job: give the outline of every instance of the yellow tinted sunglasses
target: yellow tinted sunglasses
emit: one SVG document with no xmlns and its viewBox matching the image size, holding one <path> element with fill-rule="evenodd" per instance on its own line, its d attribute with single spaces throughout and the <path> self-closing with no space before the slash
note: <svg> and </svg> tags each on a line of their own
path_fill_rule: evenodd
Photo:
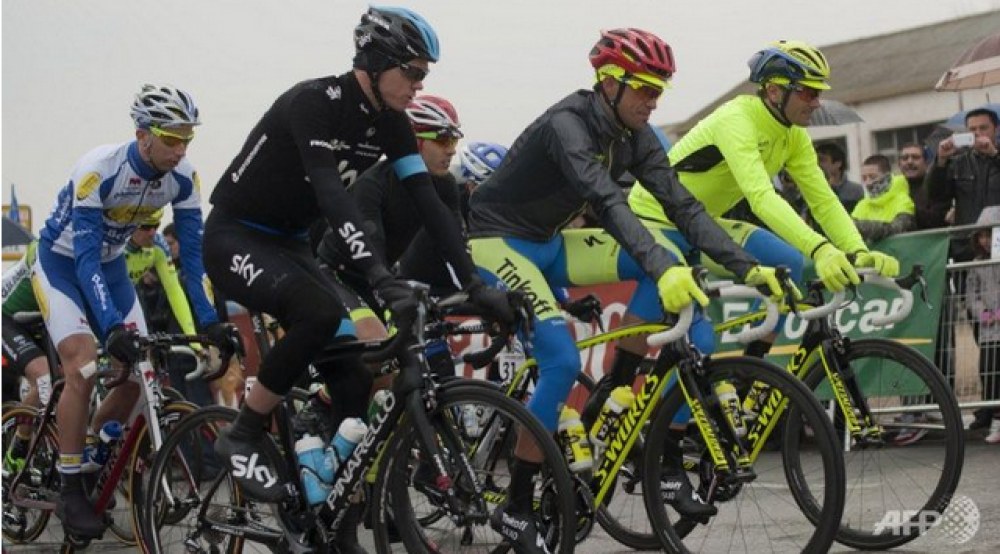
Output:
<svg viewBox="0 0 1000 554">
<path fill-rule="evenodd" d="M 187 135 L 181 135 L 167 131 L 155 126 L 151 126 L 150 131 L 156 136 L 167 146 L 172 148 L 182 144 L 187 145 L 194 139 L 194 133 Z"/>
</svg>

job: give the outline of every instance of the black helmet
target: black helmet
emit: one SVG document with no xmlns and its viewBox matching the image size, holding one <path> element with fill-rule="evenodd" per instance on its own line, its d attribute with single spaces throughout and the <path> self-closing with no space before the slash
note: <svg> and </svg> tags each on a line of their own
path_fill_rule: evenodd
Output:
<svg viewBox="0 0 1000 554">
<path fill-rule="evenodd" d="M 431 62 L 437 62 L 439 58 L 439 46 L 436 33 L 427 21 L 413 11 L 398 7 L 376 7 L 372 6 L 362 17 L 354 33 L 355 43 L 358 54 L 376 52 L 390 59 L 402 62 L 417 58 L 426 59 Z"/>
</svg>

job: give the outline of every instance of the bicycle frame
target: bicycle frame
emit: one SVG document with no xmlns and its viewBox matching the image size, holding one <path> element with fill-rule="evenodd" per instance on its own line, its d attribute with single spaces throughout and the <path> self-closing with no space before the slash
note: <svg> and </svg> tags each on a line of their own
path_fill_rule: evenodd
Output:
<svg viewBox="0 0 1000 554">
<path fill-rule="evenodd" d="M 826 317 L 809 321 L 802 339 L 786 365 L 787 370 L 801 380 L 805 379 L 807 371 L 817 360 L 822 366 L 829 382 L 836 402 L 844 419 L 847 430 L 860 446 L 879 443 L 882 430 L 876 423 L 866 398 L 858 385 L 854 374 L 844 360 L 849 342 Z M 749 408 L 761 411 L 762 416 L 773 404 L 769 397 L 770 390 L 761 384 L 755 382 L 749 394 L 750 401 Z M 715 326 L 717 334 L 763 319 L 764 311 L 757 311 Z M 809 300 L 822 304 L 822 298 L 818 291 L 811 291 Z M 799 305 L 798 309 L 809 309 L 816 305 L 811 302 Z M 791 308 L 786 306 L 782 308 L 784 314 L 792 313 Z M 767 399 L 762 408 L 762 399 Z"/>
<path fill-rule="evenodd" d="M 426 410 L 434 406 L 433 394 L 425 394 L 424 384 L 430 375 L 422 347 L 415 346 L 397 355 L 402 367 L 378 412 L 373 416 L 365 435 L 357 445 L 348 459 L 337 468 L 330 491 L 319 512 L 319 518 L 325 529 L 334 534 L 339 529 L 353 496 L 367 479 L 371 469 L 377 465 L 387 443 L 404 417 L 411 418 L 422 447 L 430 455 L 429 460 L 439 473 L 437 485 L 446 497 L 454 513 L 460 513 L 450 477 L 446 473 L 441 451 Z M 287 466 L 296 468 L 295 481 L 297 481 L 299 464 L 294 449 L 294 436 L 287 398 L 276 408 L 275 418 L 278 422 L 278 436 Z M 272 532 L 212 521 L 211 527 L 214 531 L 237 536 L 275 548 L 280 545 L 285 537 Z M 300 486 L 290 485 L 296 492 L 283 504 L 287 514 L 302 524 L 302 528 L 308 530 L 315 529 L 315 519 L 311 517 L 313 510 L 306 505 Z M 367 351 L 382 345 L 350 344 L 330 346 L 325 354 L 338 355 Z M 211 497 L 227 476 L 223 471 L 214 481 L 206 496 Z M 463 455 L 462 463 L 469 475 L 473 475 L 471 464 Z M 204 521 L 209 504 L 205 503 L 201 509 L 200 518 Z M 418 334 L 417 345 L 423 344 L 423 337 Z"/>
<path fill-rule="evenodd" d="M 639 439 L 644 425 L 652 417 L 676 374 L 685 398 L 691 408 L 693 418 L 705 441 L 717 471 L 723 474 L 730 473 L 742 480 L 753 479 L 753 474 L 748 469 L 756 459 L 777 423 L 787 403 L 780 394 L 773 394 L 770 401 L 747 436 L 748 447 L 738 438 L 730 425 L 719 425 L 714 422 L 729 421 L 718 407 L 718 402 L 704 378 L 696 374 L 703 372 L 701 356 L 692 346 L 680 351 L 676 345 L 665 345 L 651 371 L 645 375 L 645 380 L 629 410 L 619 416 L 619 423 L 599 461 L 590 484 L 596 506 L 603 503 L 612 489 L 620 469 Z M 581 350 L 627 337 L 662 332 L 670 327 L 661 323 L 648 323 L 623 327 L 578 341 L 577 348 Z M 518 368 L 505 391 L 508 396 L 524 398 L 531 372 L 537 368 L 537 361 L 531 358 Z M 720 430 L 734 448 L 730 450 L 723 447 L 719 439 Z M 706 406 L 712 406 L 712 419 L 706 413 Z M 701 391 L 709 390 L 707 398 Z M 761 320 L 766 312 L 761 312 Z"/>
</svg>

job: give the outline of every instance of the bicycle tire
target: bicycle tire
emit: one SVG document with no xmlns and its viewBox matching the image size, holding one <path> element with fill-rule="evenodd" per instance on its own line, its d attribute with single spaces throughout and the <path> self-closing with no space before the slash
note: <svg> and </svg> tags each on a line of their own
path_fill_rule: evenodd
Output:
<svg viewBox="0 0 1000 554">
<path fill-rule="evenodd" d="M 933 521 L 922 518 L 921 512 L 944 513 L 960 480 L 964 457 L 964 431 L 958 403 L 944 377 L 929 359 L 910 347 L 887 339 L 871 338 L 848 341 L 847 358 L 858 379 L 877 374 L 880 383 L 890 382 L 903 383 L 902 368 L 920 382 L 919 389 L 928 391 L 930 403 L 941 416 L 941 428 L 923 441 L 923 447 L 916 444 L 898 447 L 887 442 L 873 451 L 861 449 L 844 452 L 847 474 L 846 507 L 836 541 L 863 550 L 882 550 L 900 546 L 914 540 L 933 525 Z M 865 503 L 866 470 L 872 470 L 878 477 L 877 486 L 882 495 L 882 505 L 887 508 L 886 501 L 898 500 L 899 504 L 892 505 L 890 510 L 901 514 L 908 510 L 915 514 L 909 523 L 898 522 L 900 527 L 884 527 L 881 533 L 875 532 L 888 511 Z M 924 471 L 919 477 L 907 474 L 900 488 L 893 487 L 892 476 L 912 467 L 917 455 L 926 458 L 933 447 L 926 441 L 937 440 L 944 448 L 944 455 L 918 464 L 912 469 Z M 814 391 L 828 381 L 821 362 L 817 361 L 807 372 L 804 383 Z M 808 491 L 800 490 L 802 505 L 808 507 L 811 503 L 807 497 Z M 930 483 L 934 488 L 928 492 L 922 483 Z M 859 360 L 872 360 L 867 365 L 860 364 Z M 870 406 L 880 398 L 869 398 Z M 869 520 L 864 517 L 867 512 L 875 517 Z M 900 395 L 899 400 L 904 403 L 903 398 L 911 395 Z M 890 472 L 882 466 L 886 461 Z M 838 422 L 843 422 L 838 410 Z"/>
<path fill-rule="evenodd" d="M 38 469 L 44 482 L 48 482 L 53 488 L 53 492 L 57 494 L 59 489 L 59 481 L 56 469 L 56 462 L 58 458 L 58 433 L 52 421 L 43 428 L 37 428 L 39 410 L 33 407 L 19 404 L 7 406 L 2 415 L 3 446 L 8 447 L 17 426 L 21 423 L 31 423 L 42 434 L 35 456 L 37 462 L 26 463 L 22 472 L 30 467 Z M 13 476 L 3 478 L 3 506 L 4 512 L 2 534 L 4 540 L 14 544 L 26 544 L 37 540 L 45 530 L 53 511 L 22 508 L 15 508 L 9 499 L 10 491 L 7 484 L 13 481 Z M 19 515 L 24 516 L 26 523 L 15 532 L 12 525 L 16 516 L 7 517 L 7 510 L 16 510 Z M 34 515 L 34 523 L 27 524 L 28 515 Z M 6 465 L 6 453 L 4 449 L 2 462 Z"/>
<path fill-rule="evenodd" d="M 154 459 L 146 485 L 148 492 L 145 496 L 141 513 L 141 524 L 144 550 L 148 553 L 172 552 L 185 549 L 186 540 L 207 551 L 235 554 L 241 553 L 248 542 L 241 534 L 228 534 L 212 529 L 212 523 L 219 521 L 226 524 L 265 527 L 264 520 L 281 517 L 261 511 L 269 505 L 259 505 L 246 499 L 230 475 L 219 475 L 225 471 L 207 442 L 217 437 L 220 425 L 232 424 L 239 412 L 220 405 L 201 408 L 179 421 Z M 279 472 L 279 479 L 286 481 L 290 478 L 284 465 L 272 462 L 281 459 L 276 446 L 269 437 L 263 441 L 262 453 Z M 201 498 L 201 485 L 214 483 L 219 478 L 230 494 L 226 501 L 212 502 L 215 498 Z M 164 482 L 173 487 L 175 480 L 187 488 L 172 492 L 178 499 L 184 493 L 183 505 L 168 506 L 161 496 Z M 165 525 L 165 514 L 172 514 L 171 510 L 184 512 L 180 520 Z M 206 501 L 210 505 L 206 510 L 207 521 L 200 518 L 199 509 Z M 172 538 L 168 536 L 160 537 L 163 528 L 165 533 L 190 533 Z M 283 532 L 281 524 L 276 522 L 274 532 L 280 536 Z M 201 459 L 197 464 L 188 464 L 189 459 Z M 186 518 L 193 515 L 193 523 L 185 523 Z M 181 472 L 180 479 L 170 472 Z M 269 551 L 262 544 L 260 552 Z"/>
<path fill-rule="evenodd" d="M 482 511 L 478 512 L 475 531 L 472 525 L 428 538 L 436 529 L 423 528 L 416 523 L 419 517 L 410 502 L 411 467 L 418 468 L 422 462 L 411 459 L 411 454 L 419 457 L 420 445 L 412 443 L 417 438 L 410 420 L 403 418 L 381 455 L 371 507 L 374 513 L 373 532 L 377 549 L 379 553 L 393 552 L 387 514 L 391 514 L 406 552 L 425 553 L 447 551 L 459 534 L 457 550 L 462 550 L 464 537 L 479 533 L 479 528 L 486 527 L 485 532 L 497 537 L 483 517 Z M 437 392 L 437 406 L 428 416 L 454 470 L 452 477 L 460 497 L 470 505 L 488 503 L 487 519 L 496 505 L 488 500 L 490 493 L 483 489 L 479 469 L 472 470 L 477 476 L 474 485 L 468 474 L 457 461 L 454 452 L 467 449 L 451 414 L 464 405 L 478 404 L 492 408 L 498 422 L 502 416 L 534 437 L 546 460 L 561 459 L 561 452 L 551 435 L 523 405 L 493 387 L 462 381 L 443 386 Z M 575 524 L 575 508 L 572 479 L 565 464 L 544 464 L 543 473 L 551 489 L 543 488 L 540 509 L 557 519 L 553 533 L 555 552 L 567 554 L 575 549 Z M 489 484 L 499 486 L 490 475 Z M 441 522 L 450 523 L 451 518 L 440 518 Z M 440 504 L 431 509 L 444 509 Z M 470 508 L 462 515 L 469 515 Z M 505 488 L 499 494 L 505 496 Z"/>
<path fill-rule="evenodd" d="M 152 465 L 156 452 L 150 451 L 148 426 L 146 422 L 130 454 L 128 472 L 124 478 L 127 486 L 130 515 L 132 530 L 142 530 L 143 517 L 141 513 L 144 499 L 144 478 L 147 471 Z M 182 418 L 195 412 L 200 408 L 196 405 L 187 401 L 170 400 L 162 408 L 161 416 L 158 420 L 161 430 L 161 435 L 164 441 L 169 434 L 171 428 L 179 422 Z M 132 545 L 136 544 L 136 538 L 132 532 L 130 537 L 120 535 L 117 526 L 108 526 L 119 541 Z"/>
<path fill-rule="evenodd" d="M 757 551 L 827 552 L 833 542 L 842 515 L 844 496 L 844 472 L 843 459 L 832 423 L 808 388 L 788 372 L 761 359 L 746 357 L 709 359 L 707 370 L 710 382 L 728 381 L 735 385 L 760 381 L 781 392 L 788 404 L 781 418 L 785 421 L 804 418 L 815 434 L 809 452 L 816 452 L 820 466 L 812 475 L 822 475 L 823 504 L 817 513 L 797 514 L 804 519 L 792 525 L 777 521 L 789 515 L 779 513 L 782 506 L 796 504 L 779 496 L 781 482 L 789 479 L 785 468 L 767 467 L 777 455 L 759 455 L 752 466 L 757 475 L 756 480 L 716 491 L 716 496 L 709 500 L 721 509 L 718 515 L 703 524 L 673 515 L 658 495 L 643 495 L 649 516 L 662 548 L 672 553 L 727 551 L 718 541 L 728 542 L 728 552 Z M 679 387 L 672 387 L 658 410 L 648 435 L 644 463 L 644 490 L 659 490 L 660 472 L 649 469 L 662 467 L 664 443 L 673 418 L 685 400 Z M 757 544 L 773 537 L 787 542 L 764 546 Z M 758 495 L 770 498 L 766 511 L 757 502 Z M 766 529 L 772 522 L 782 528 L 779 533 Z M 743 550 L 734 543 L 742 540 Z M 721 537 L 716 537 L 712 531 L 718 531 Z"/>
</svg>

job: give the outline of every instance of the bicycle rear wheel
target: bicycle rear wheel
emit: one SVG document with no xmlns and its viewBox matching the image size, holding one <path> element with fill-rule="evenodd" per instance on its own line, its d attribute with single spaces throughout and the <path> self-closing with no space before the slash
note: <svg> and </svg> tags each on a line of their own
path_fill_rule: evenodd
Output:
<svg viewBox="0 0 1000 554">
<path fill-rule="evenodd" d="M 147 551 L 156 553 L 182 551 L 236 554 L 249 547 L 252 552 L 270 552 L 269 546 L 249 542 L 245 537 L 250 533 L 266 535 L 277 543 L 284 533 L 277 506 L 256 503 L 246 498 L 226 470 L 223 462 L 214 452 L 213 445 L 220 431 L 231 425 L 238 412 L 230 408 L 212 406 L 202 408 L 179 421 L 167 438 L 155 458 L 144 487 L 144 500 L 141 514 L 144 544 Z M 271 460 L 281 460 L 276 447 L 271 440 L 265 440 L 262 455 Z M 282 482 L 291 479 L 284 465 L 272 462 L 271 466 L 278 469 Z"/>
<path fill-rule="evenodd" d="M 932 514 L 943 514 L 960 480 L 964 456 L 964 434 L 961 416 L 955 397 L 944 378 L 931 361 L 912 348 L 893 341 L 875 338 L 848 341 L 847 356 L 850 371 L 864 392 L 877 424 L 882 430 L 881 443 L 865 447 L 855 444 L 845 453 L 846 481 L 846 501 L 837 541 L 855 548 L 880 550 L 896 547 L 913 540 L 932 527 L 936 521 Z M 830 399 L 830 384 L 821 362 L 817 362 L 809 370 L 804 381 L 821 398 Z M 840 433 L 844 433 L 843 416 L 831 400 L 824 400 L 835 414 L 835 425 Z M 810 490 L 797 490 L 797 498 L 804 507 L 812 506 Z M 899 521 L 904 513 L 911 514 L 909 521 Z M 789 450 L 794 450 L 795 442 L 789 442 Z"/>
<path fill-rule="evenodd" d="M 664 549 L 670 552 L 827 552 L 834 539 L 843 509 L 844 481 L 843 460 L 832 424 L 811 392 L 792 375 L 772 364 L 756 358 L 736 357 L 709 360 L 708 379 L 713 388 L 721 381 L 728 381 L 738 390 L 749 390 L 754 382 L 764 383 L 770 388 L 772 401 L 762 408 L 758 418 L 763 421 L 773 416 L 780 401 L 788 403 L 782 417 L 785 422 L 800 421 L 811 429 L 812 437 L 799 439 L 797 463 L 801 470 L 795 475 L 807 480 L 816 506 L 815 511 L 805 512 L 796 504 L 785 461 L 779 452 L 761 450 L 751 466 L 757 478 L 747 482 L 712 482 L 717 473 L 695 427 L 689 429 L 695 440 L 684 448 L 685 467 L 692 467 L 691 480 L 703 498 L 717 507 L 720 513 L 705 522 L 697 522 L 681 517 L 657 495 L 648 494 L 644 496 L 652 525 Z M 679 387 L 673 387 L 667 395 L 650 429 L 646 446 L 644 487 L 646 491 L 660 491 L 661 470 L 665 461 L 664 446 L 672 420 L 684 401 Z M 755 438 L 752 425 L 747 440 L 760 444 L 765 437 Z M 727 420 L 715 424 L 728 425 Z"/>
<path fill-rule="evenodd" d="M 482 441 L 474 443 L 464 436 L 456 416 L 466 409 L 489 410 L 491 425 L 505 427 L 507 432 L 528 433 L 536 441 L 546 460 L 561 460 L 561 453 L 551 436 L 523 405 L 493 388 L 458 382 L 437 390 L 438 406 L 428 414 L 443 455 L 445 468 L 453 483 L 458 510 L 453 510 L 448 497 L 435 486 L 437 472 L 432 468 L 409 419 L 403 418 L 379 459 L 379 470 L 372 500 L 375 542 L 379 552 L 493 552 L 503 543 L 503 537 L 492 530 L 488 520 L 494 509 L 506 499 L 506 488 L 509 482 L 509 459 L 505 456 L 487 456 L 491 463 L 479 465 L 474 463 L 477 453 L 473 444 L 488 448 Z M 535 511 L 536 521 L 552 552 L 570 553 L 574 550 L 576 522 L 573 486 L 569 472 L 564 463 L 544 464 L 536 483 Z M 424 516 L 435 511 L 447 515 L 429 522 Z M 394 530 L 402 542 L 393 545 L 390 538 Z"/>
</svg>

